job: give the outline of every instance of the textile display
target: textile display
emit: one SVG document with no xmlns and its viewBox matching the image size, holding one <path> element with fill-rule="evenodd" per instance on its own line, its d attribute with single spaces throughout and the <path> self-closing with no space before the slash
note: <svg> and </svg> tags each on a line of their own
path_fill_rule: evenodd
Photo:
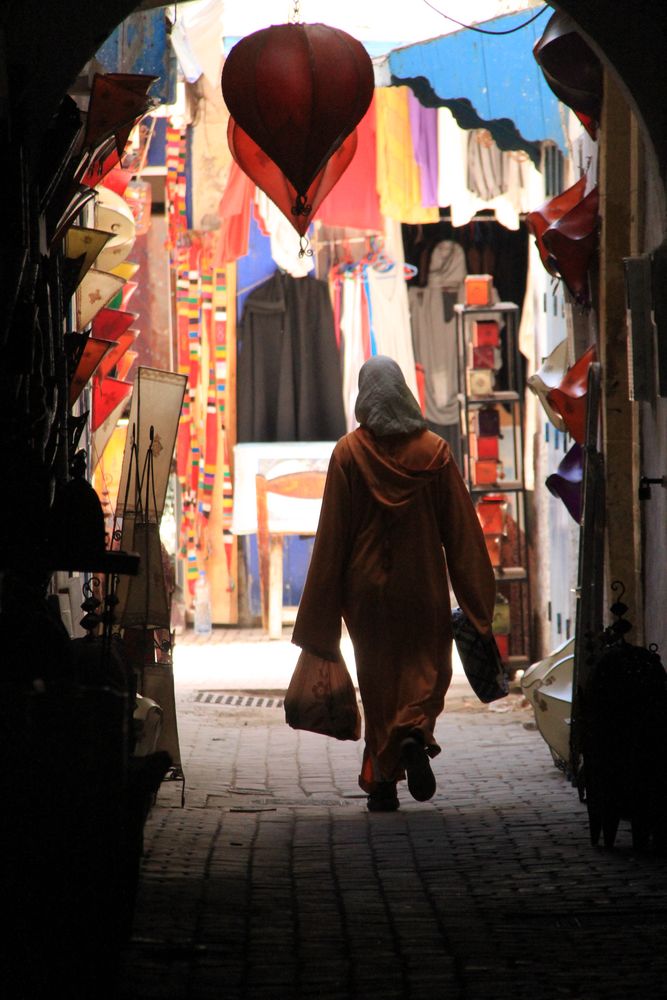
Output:
<svg viewBox="0 0 667 1000">
<path fill-rule="evenodd" d="M 168 209 L 170 263 L 176 295 L 177 371 L 188 380 L 176 442 L 176 467 L 182 506 L 178 555 L 184 560 L 187 591 L 190 602 L 200 573 L 205 572 L 211 596 L 212 619 L 217 623 L 236 623 L 236 543 L 231 531 L 233 497 L 231 455 L 235 432 L 235 401 L 229 394 L 230 366 L 233 377 L 235 360 L 234 311 L 227 304 L 235 301 L 235 263 L 226 263 L 247 252 L 249 222 L 254 186 L 233 163 L 220 208 L 225 214 L 222 229 L 203 232 L 188 229 L 186 205 L 186 132 L 170 126 L 167 131 L 167 166 L 166 193 Z"/>
<path fill-rule="evenodd" d="M 437 189 L 438 175 L 437 112 L 435 108 L 424 107 L 415 96 L 412 90 L 408 91 L 408 102 L 411 134 L 415 160 L 419 168 L 422 205 L 426 208 L 438 206 L 438 193 Z"/>
<path fill-rule="evenodd" d="M 230 595 L 235 585 L 235 543 L 230 531 L 233 499 L 230 447 L 228 383 L 229 368 L 228 317 L 228 276 L 235 268 L 215 266 L 215 233 L 189 234 L 189 246 L 177 247 L 176 304 L 179 372 L 187 378 L 188 387 L 179 425 L 177 445 L 177 473 L 181 489 L 183 512 L 181 523 L 180 553 L 186 564 L 186 579 L 191 596 L 201 571 L 207 572 L 216 620 L 235 619 L 235 602 L 222 601 L 223 607 L 217 608 L 220 591 Z"/>
<path fill-rule="evenodd" d="M 409 87 L 376 88 L 375 96 L 377 116 L 377 187 L 380 197 L 380 207 L 382 214 L 406 223 L 429 223 L 438 221 L 439 215 L 437 207 L 423 207 L 420 171 L 414 155 L 408 99 Z"/>
<path fill-rule="evenodd" d="M 382 232 L 383 224 L 377 188 L 377 138 L 375 96 L 366 114 L 357 127 L 357 151 L 350 165 L 324 200 L 315 214 L 315 218 L 324 225 L 337 226 L 348 226 L 373 232 Z"/>
<path fill-rule="evenodd" d="M 335 336 L 332 307 L 327 282 L 310 277 L 296 278 L 279 271 L 247 296 L 239 332 L 239 350 L 237 366 L 237 441 L 312 441 L 337 439 L 346 431 L 341 389 L 340 362 Z"/>
<path fill-rule="evenodd" d="M 424 366 L 425 380 L 425 414 L 428 420 L 437 425 L 453 425 L 459 420 L 458 387 L 458 364 L 454 304 L 462 302 L 466 263 L 463 248 L 455 242 L 442 240 L 433 250 L 430 257 L 427 287 L 409 287 L 409 301 L 413 344 L 415 360 Z"/>
<path fill-rule="evenodd" d="M 219 206 L 220 229 L 217 242 L 215 263 L 223 267 L 226 262 L 234 261 L 248 253 L 249 226 L 255 187 L 254 183 L 241 169 L 234 160 L 230 167 L 228 181 Z"/>
<path fill-rule="evenodd" d="M 408 386 L 417 400 L 419 395 L 418 390 L 414 355 L 411 334 L 408 292 L 402 268 L 395 264 L 386 271 L 379 271 L 372 267 L 366 270 L 367 275 L 374 336 L 378 354 L 384 354 L 396 360 L 401 368 Z"/>
<path fill-rule="evenodd" d="M 438 172 L 438 205 L 450 206 L 452 224 L 456 227 L 466 225 L 480 209 L 493 209 L 498 222 L 506 229 L 519 230 L 521 213 L 529 212 L 533 177 L 539 173 L 527 153 L 516 151 L 501 153 L 497 146 L 489 142 L 488 134 L 483 130 L 469 132 L 459 127 L 449 109 L 442 107 L 437 110 Z"/>
</svg>

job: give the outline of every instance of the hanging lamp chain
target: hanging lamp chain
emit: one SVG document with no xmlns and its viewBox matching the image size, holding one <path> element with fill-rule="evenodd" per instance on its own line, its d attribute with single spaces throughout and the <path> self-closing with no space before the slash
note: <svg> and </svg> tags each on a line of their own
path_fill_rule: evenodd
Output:
<svg viewBox="0 0 667 1000">
<path fill-rule="evenodd" d="M 294 0 L 293 4 L 292 13 L 290 18 L 290 22 L 296 24 L 301 23 L 300 0 Z"/>
</svg>

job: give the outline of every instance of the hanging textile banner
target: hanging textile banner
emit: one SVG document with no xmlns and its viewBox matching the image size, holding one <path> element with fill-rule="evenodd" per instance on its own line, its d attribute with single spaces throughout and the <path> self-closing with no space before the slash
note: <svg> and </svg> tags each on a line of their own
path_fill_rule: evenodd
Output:
<svg viewBox="0 0 667 1000">
<path fill-rule="evenodd" d="M 186 208 L 186 132 L 169 124 L 167 131 L 167 162 L 166 193 L 169 255 L 175 290 L 175 320 L 177 347 L 177 371 L 188 381 L 177 434 L 176 461 L 181 501 L 179 553 L 184 562 L 188 604 L 193 598 L 195 584 L 202 570 L 206 575 L 211 596 L 212 618 L 217 623 L 235 623 L 238 613 L 235 589 L 236 571 L 236 542 L 230 531 L 233 496 L 231 454 L 235 430 L 235 394 L 234 389 L 236 273 L 235 264 L 223 261 L 227 251 L 221 252 L 221 232 L 200 232 L 189 229 Z"/>
<path fill-rule="evenodd" d="M 99 425 L 97 429 L 93 431 L 91 448 L 92 458 L 92 468 L 95 469 L 101 461 L 103 455 L 108 444 L 117 428 L 118 422 L 122 416 L 126 406 L 126 399 L 124 396 L 111 412 Z M 118 475 L 116 481 L 117 482 L 119 478 L 122 465 L 122 460 L 118 465 Z M 125 432 L 125 426 L 121 429 Z"/>
<path fill-rule="evenodd" d="M 133 388 L 131 383 L 122 382 L 117 379 L 109 377 L 102 380 L 95 377 L 93 381 L 91 428 L 93 433 L 97 431 L 110 415 L 124 405 Z"/>
<path fill-rule="evenodd" d="M 202 234 L 179 252 L 177 276 L 178 371 L 188 376 L 188 387 L 179 429 L 177 452 L 177 471 L 183 499 L 180 551 L 186 562 L 186 576 L 191 593 L 202 570 L 224 575 L 211 589 L 215 596 L 220 586 L 227 593 L 234 587 L 235 569 L 233 562 L 234 541 L 230 531 L 233 498 L 228 423 L 228 305 L 229 297 L 228 276 L 234 269 L 214 267 L 215 250 L 213 238 Z M 223 538 L 224 567 L 218 565 L 213 554 Z"/>
<path fill-rule="evenodd" d="M 103 360 L 115 346 L 113 342 L 92 337 L 88 337 L 75 371 L 70 383 L 68 404 L 71 408 L 79 397 L 84 387 L 99 368 Z"/>
</svg>

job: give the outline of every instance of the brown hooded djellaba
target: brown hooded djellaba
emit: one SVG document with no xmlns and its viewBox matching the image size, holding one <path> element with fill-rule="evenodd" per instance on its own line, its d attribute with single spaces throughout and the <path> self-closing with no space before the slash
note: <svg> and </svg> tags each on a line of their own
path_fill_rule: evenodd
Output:
<svg viewBox="0 0 667 1000">
<path fill-rule="evenodd" d="M 378 782 L 403 778 L 400 741 L 419 729 L 429 756 L 440 752 L 433 733 L 451 678 L 452 627 L 447 571 L 459 604 L 482 635 L 490 634 L 495 596 L 494 574 L 472 501 L 445 441 L 427 429 L 379 436 L 363 425 L 338 441 L 330 462 L 316 540 L 293 635 L 293 643 L 326 659 L 337 660 L 343 618 L 352 640 L 365 723 L 365 751 L 360 786 L 370 793 Z"/>
</svg>

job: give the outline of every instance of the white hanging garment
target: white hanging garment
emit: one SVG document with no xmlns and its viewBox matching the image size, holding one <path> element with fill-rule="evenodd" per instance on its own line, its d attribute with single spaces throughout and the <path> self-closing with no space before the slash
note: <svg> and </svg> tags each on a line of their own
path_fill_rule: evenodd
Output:
<svg viewBox="0 0 667 1000">
<path fill-rule="evenodd" d="M 372 266 L 367 269 L 368 284 L 371 304 L 372 320 L 377 353 L 392 357 L 400 366 L 408 386 L 417 400 L 419 399 L 416 376 L 415 360 L 412 342 L 407 286 L 402 268 L 395 264 L 391 269 L 383 272 L 375 270 Z"/>
<path fill-rule="evenodd" d="M 307 255 L 299 256 L 300 246 L 299 237 L 292 225 L 282 212 L 266 194 L 256 187 L 255 201 L 258 211 L 270 236 L 271 257 L 279 268 L 296 278 L 305 277 L 314 269 L 314 258 Z"/>
<path fill-rule="evenodd" d="M 343 399 L 346 418 L 346 429 L 351 432 L 358 426 L 354 411 L 358 392 L 358 377 L 359 371 L 365 360 L 364 353 L 362 327 L 362 312 L 361 279 L 359 274 L 350 273 L 343 275 L 341 322 L 340 320 L 343 362 Z"/>
</svg>

